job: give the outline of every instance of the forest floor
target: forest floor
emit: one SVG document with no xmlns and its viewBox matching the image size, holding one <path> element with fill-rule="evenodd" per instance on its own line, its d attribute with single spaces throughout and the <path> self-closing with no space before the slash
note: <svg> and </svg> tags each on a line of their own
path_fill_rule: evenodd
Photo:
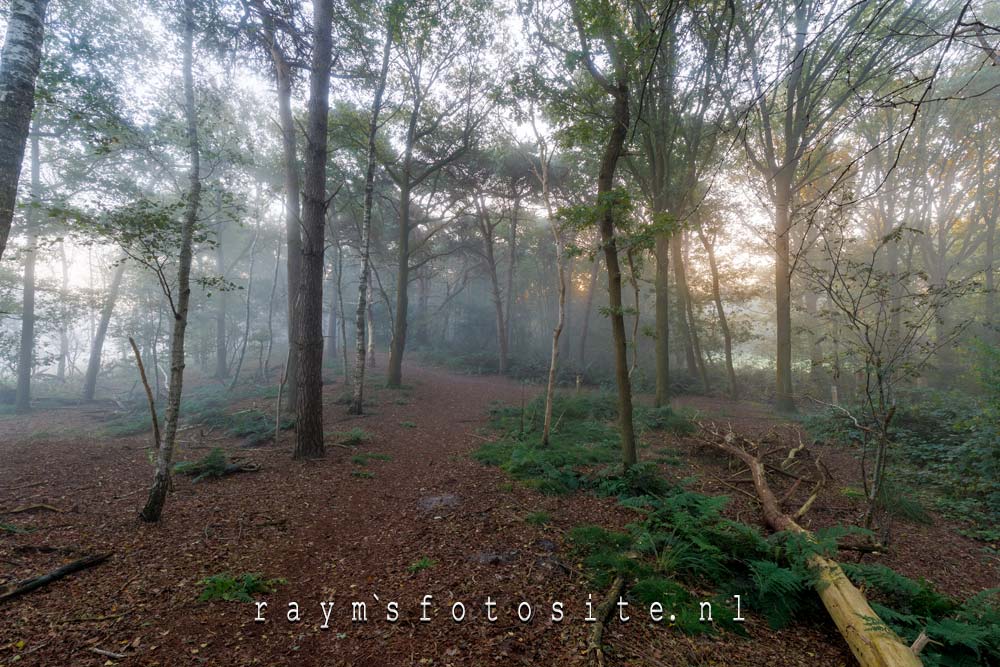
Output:
<svg viewBox="0 0 1000 667">
<path fill-rule="evenodd" d="M 588 593 L 597 605 L 606 592 L 589 588 L 563 539 L 568 530 L 585 522 L 620 528 L 633 518 L 612 499 L 586 495 L 546 496 L 469 457 L 490 434 L 483 430 L 491 403 L 522 401 L 523 384 L 493 377 L 459 375 L 432 368 L 408 366 L 403 390 L 374 389 L 367 415 L 353 418 L 335 398 L 343 391 L 339 380 L 324 387 L 329 445 L 325 459 L 307 462 L 290 460 L 292 432 L 284 432 L 279 443 L 247 450 L 238 439 L 193 429 L 184 431 L 178 459 L 198 459 L 217 445 L 262 469 L 196 484 L 178 475 L 161 524 L 145 526 L 136 519 L 151 477 L 148 434 L 114 438 L 101 435 L 107 415 L 93 405 L 41 410 L 26 418 L 0 417 L 0 522 L 35 532 L 0 532 L 0 587 L 42 573 L 87 554 L 112 553 L 107 562 L 0 605 L 0 667 L 15 665 L 586 665 Z M 726 633 L 693 637 L 648 619 L 647 610 L 632 606 L 630 623 L 610 622 L 605 638 L 613 665 L 852 665 L 854 660 L 829 620 L 804 620 L 777 632 L 751 612 L 745 613 L 749 639 Z M 891 553 L 876 558 L 906 575 L 930 579 L 945 593 L 964 597 L 1000 582 L 1000 562 L 940 518 L 932 525 L 898 524 Z M 729 463 L 695 439 L 652 433 L 646 435 L 641 458 L 668 453 L 678 458 L 663 474 L 695 478 L 694 489 L 732 497 L 727 513 L 751 524 L 761 520 L 754 500 L 727 487 Z M 754 403 L 683 397 L 677 402 L 753 437 L 796 444 L 796 428 Z M 810 528 L 851 520 L 858 510 L 839 490 L 853 482 L 857 463 L 847 451 L 814 445 L 834 476 L 804 522 Z M 251 572 L 285 580 L 273 593 L 254 596 L 267 601 L 266 622 L 256 622 L 253 603 L 198 602 L 205 576 Z M 361 427 L 372 436 L 354 449 L 336 445 L 335 433 Z M 272 410 L 273 399 L 245 399 L 231 408 Z M 352 622 L 351 601 L 367 601 L 368 623 Z M 550 621 L 551 604 L 563 601 L 566 617 L 560 624 Z M 525 624 L 518 620 L 518 604 L 528 602 L 536 616 Z M 285 615 L 290 601 L 298 602 L 302 620 L 290 623 Z M 458 624 L 450 616 L 454 602 L 465 604 L 466 618 Z M 540 526 L 524 520 L 535 512 L 547 512 L 552 521 Z M 386 604 L 398 602 L 399 621 L 386 621 Z M 320 602 L 335 602 L 326 629 Z M 495 602 L 496 622 L 486 620 L 486 598 Z M 422 599 L 433 596 L 422 623 Z M 808 488 L 791 494 L 802 502 Z"/>
</svg>

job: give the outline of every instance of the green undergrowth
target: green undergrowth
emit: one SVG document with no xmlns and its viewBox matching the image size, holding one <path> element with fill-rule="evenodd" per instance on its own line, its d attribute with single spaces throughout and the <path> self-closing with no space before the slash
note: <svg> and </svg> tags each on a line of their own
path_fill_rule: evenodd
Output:
<svg viewBox="0 0 1000 667">
<path fill-rule="evenodd" d="M 229 470 L 230 463 L 223 449 L 215 447 L 207 455 L 196 461 L 180 461 L 174 465 L 174 472 L 180 474 L 191 477 L 193 482 L 199 482 L 206 479 L 216 479 L 225 476 Z"/>
<path fill-rule="evenodd" d="M 484 445 L 474 455 L 480 462 L 501 467 L 514 477 L 547 494 L 559 494 L 600 486 L 620 459 L 620 441 L 615 424 L 617 406 L 612 396 L 602 393 L 588 393 L 572 396 L 557 396 L 554 401 L 551 433 L 548 447 L 539 447 L 544 417 L 544 397 L 539 397 L 524 406 L 494 406 L 491 410 L 491 428 L 503 436 L 498 440 Z M 658 430 L 684 435 L 693 431 L 693 424 L 689 415 L 662 408 L 636 407 L 634 416 L 636 431 Z"/>
<path fill-rule="evenodd" d="M 243 391 L 232 394 L 222 387 L 210 386 L 195 389 L 181 401 L 180 418 L 182 424 L 198 426 L 206 430 L 210 429 L 235 438 L 243 438 L 246 446 L 256 446 L 272 439 L 274 435 L 275 416 L 256 408 L 230 412 L 229 404 L 264 392 Z M 115 437 L 134 435 L 151 430 L 150 414 L 145 401 L 133 404 L 128 411 L 115 417 L 106 423 L 103 430 L 105 435 Z M 288 430 L 294 426 L 294 420 L 286 417 L 281 420 L 280 430 Z M 162 425 L 165 419 L 165 408 L 162 404 L 157 407 L 158 419 Z"/>
<path fill-rule="evenodd" d="M 723 514 L 729 499 L 693 492 L 688 481 L 667 481 L 657 463 L 641 462 L 622 473 L 613 401 L 601 394 L 558 398 L 553 415 L 563 415 L 547 447 L 540 447 L 540 406 L 493 407 L 491 425 L 495 440 L 483 445 L 473 456 L 483 463 L 500 467 L 517 480 L 546 494 L 581 492 L 614 497 L 636 517 L 621 532 L 595 525 L 578 526 L 568 534 L 568 543 L 594 588 L 607 588 L 618 575 L 626 578 L 628 598 L 646 607 L 658 601 L 678 629 L 691 634 L 728 630 L 744 634 L 742 625 L 731 620 L 736 616 L 734 595 L 741 595 L 742 614 L 763 616 L 774 629 L 799 621 L 829 622 L 815 591 L 819 574 L 807 564 L 813 554 L 836 559 L 839 541 L 848 536 L 868 534 L 859 528 L 835 527 L 816 531 L 811 538 L 782 531 L 766 536 L 757 528 L 729 519 Z M 921 654 L 926 665 L 952 667 L 1000 662 L 1000 602 L 995 591 L 987 591 L 961 604 L 939 593 L 928 582 L 911 580 L 883 566 L 847 565 L 844 571 L 859 585 L 863 584 L 880 618 L 908 644 L 923 630 L 934 640 Z M 636 409 L 637 428 L 687 433 L 693 429 L 683 415 Z M 713 622 L 702 621 L 703 602 L 711 603 Z"/>
<path fill-rule="evenodd" d="M 247 603 L 253 602 L 256 595 L 274 592 L 276 586 L 288 583 L 283 579 L 265 579 L 262 575 L 255 573 L 246 573 L 235 576 L 229 573 L 222 573 L 207 577 L 199 582 L 204 588 L 198 599 L 203 602 L 214 601 L 243 602 Z"/>
</svg>

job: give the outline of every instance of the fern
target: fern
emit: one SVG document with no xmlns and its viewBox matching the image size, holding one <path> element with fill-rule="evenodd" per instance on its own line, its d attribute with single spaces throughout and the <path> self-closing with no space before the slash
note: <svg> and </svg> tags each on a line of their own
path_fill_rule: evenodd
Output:
<svg viewBox="0 0 1000 667">
<path fill-rule="evenodd" d="M 785 627 L 793 620 L 795 612 L 801 607 L 801 595 L 808 587 L 809 582 L 801 573 L 782 567 L 771 561 L 754 560 L 749 563 L 752 580 L 755 586 L 753 599 L 764 613 L 772 630 Z"/>
</svg>

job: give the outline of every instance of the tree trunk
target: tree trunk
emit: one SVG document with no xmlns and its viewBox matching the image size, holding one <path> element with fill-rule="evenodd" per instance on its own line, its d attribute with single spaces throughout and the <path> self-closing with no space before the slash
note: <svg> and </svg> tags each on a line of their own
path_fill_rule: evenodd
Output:
<svg viewBox="0 0 1000 667">
<path fill-rule="evenodd" d="M 710 393 L 711 389 L 704 356 L 700 344 L 697 321 L 690 289 L 685 278 L 685 291 L 684 298 L 693 351 L 699 376 L 702 382 L 703 389 L 706 394 Z M 689 238 L 686 232 L 683 237 L 684 266 L 690 265 L 688 254 L 689 246 Z"/>
<path fill-rule="evenodd" d="M 389 387 L 400 388 L 402 378 L 402 360 L 405 347 L 407 324 L 409 269 L 410 195 L 409 174 L 404 173 L 403 182 L 400 189 L 400 220 L 398 242 L 396 308 L 395 325 L 390 346 L 390 354 L 387 381 Z"/>
<path fill-rule="evenodd" d="M 636 446 L 633 423 L 631 385 L 629 375 L 626 332 L 624 322 L 621 269 L 619 263 L 615 225 L 616 212 L 609 200 L 613 197 L 615 170 L 623 152 L 630 122 L 628 84 L 625 75 L 620 73 L 611 93 L 614 99 L 612 124 L 600 165 L 598 180 L 597 205 L 599 209 L 599 226 L 608 274 L 609 308 L 613 337 L 616 377 L 618 393 L 618 419 L 622 450 L 623 469 L 627 469 L 637 462 Z"/>
<path fill-rule="evenodd" d="M 287 335 L 289 347 L 284 375 L 288 385 L 286 404 L 292 410 L 297 401 L 299 360 L 295 342 L 297 322 L 297 293 L 301 279 L 301 267 L 302 253 L 300 209 L 300 183 L 297 159 L 296 130 L 291 108 L 291 68 L 274 35 L 273 29 L 265 12 L 264 17 L 265 34 L 268 39 L 276 76 L 279 118 L 282 134 L 282 143 L 285 183 L 285 226 L 287 250 Z"/>
<path fill-rule="evenodd" d="M 230 391 L 236 387 L 240 376 L 248 342 L 251 325 L 251 309 L 256 247 L 260 231 L 260 223 L 258 218 L 258 223 L 255 229 L 250 251 L 248 276 L 248 280 L 246 292 L 246 305 L 244 329 L 238 359 L 232 380 L 229 386 Z"/>
<path fill-rule="evenodd" d="M 671 234 L 670 241 L 670 251 L 673 257 L 673 269 L 674 273 L 676 302 L 675 317 L 678 330 L 683 346 L 685 357 L 687 374 L 692 378 L 697 377 L 698 373 L 697 362 L 691 336 L 691 332 L 687 317 L 688 310 L 687 305 L 688 293 L 684 260 L 682 252 L 680 231 Z"/>
<path fill-rule="evenodd" d="M 501 374 L 506 374 L 509 361 L 509 352 L 512 346 L 513 325 L 512 327 L 512 314 L 514 310 L 515 296 L 514 287 L 517 259 L 517 237 L 520 207 L 520 196 L 514 183 L 515 192 L 508 240 L 510 253 L 506 278 L 506 301 L 504 317 L 504 339 L 507 349 Z M 563 258 L 559 257 L 556 261 L 561 262 Z"/>
<path fill-rule="evenodd" d="M 353 397 L 349 412 L 358 415 L 363 414 L 364 380 L 367 357 L 365 346 L 366 342 L 366 317 L 368 306 L 367 302 L 371 279 L 370 274 L 370 259 L 371 225 L 373 205 L 378 123 L 388 73 L 395 22 L 387 16 L 386 31 L 379 78 L 373 99 L 369 120 L 364 202 L 361 247 L 361 257 L 362 263 L 358 289 L 359 299 L 355 316 L 356 338 L 356 355 L 353 382 Z M 401 234 L 408 236 L 408 224 L 400 224 L 405 228 Z M 408 252 L 401 260 L 408 265 Z M 345 365 L 345 377 L 348 370 Z"/>
<path fill-rule="evenodd" d="M 227 322 L 227 311 L 228 291 L 224 289 L 219 289 L 216 295 L 215 327 L 216 331 L 216 365 L 214 377 L 221 380 L 229 377 L 228 359 Z M 216 268 L 219 278 L 224 278 L 226 273 L 224 249 L 222 230 L 220 229 L 218 234 L 215 257 L 216 261 Z"/>
<path fill-rule="evenodd" d="M 507 372 L 508 356 L 507 328 L 504 313 L 504 304 L 499 279 L 494 244 L 494 232 L 495 226 L 490 223 L 484 201 L 481 195 L 477 199 L 477 212 L 480 231 L 483 241 L 483 255 L 486 260 L 491 290 L 491 299 L 493 303 L 498 356 L 498 373 L 502 375 Z"/>
<path fill-rule="evenodd" d="M 270 360 L 273 347 L 273 309 L 277 287 L 281 261 L 281 251 L 282 245 L 280 237 L 276 249 L 274 270 L 272 276 L 272 282 L 270 296 L 268 304 L 267 325 L 267 341 L 266 354 L 263 354 L 263 358 L 259 370 L 260 377 L 263 382 L 267 382 L 269 378 L 269 372 Z"/>
<path fill-rule="evenodd" d="M 599 259 L 596 255 L 592 262 L 591 273 L 588 290 L 583 311 L 581 325 L 581 332 L 578 353 L 578 370 L 583 371 L 586 365 L 586 347 L 590 324 L 593 300 L 596 289 L 599 270 Z"/>
<path fill-rule="evenodd" d="M 326 330 L 327 332 L 324 349 L 324 365 L 333 365 L 337 358 L 338 348 L 338 336 L 337 329 L 338 323 L 337 298 L 337 291 L 331 288 Z"/>
<path fill-rule="evenodd" d="M 555 386 L 558 367 L 560 337 L 565 323 L 566 315 L 566 275 L 563 245 L 558 223 L 554 214 L 549 188 L 549 163 L 550 157 L 544 149 L 544 144 L 539 137 L 539 142 L 542 146 L 540 179 L 544 203 L 556 250 L 556 257 L 558 296 L 558 319 L 553 331 L 550 361 L 547 384 L 542 438 L 541 442 L 542 446 L 548 446 L 550 440 Z"/>
<path fill-rule="evenodd" d="M 97 381 L 100 369 L 103 345 L 118 295 L 125 267 L 124 260 L 120 260 L 115 270 L 93 339 L 83 389 L 83 400 L 92 401 L 95 397 Z M 154 367 L 156 363 L 154 355 Z"/>
<path fill-rule="evenodd" d="M 296 431 L 295 458 L 316 458 L 324 455 L 322 383 L 322 364 L 323 342 L 322 329 L 326 202 L 326 175 L 330 74 L 332 55 L 332 0 L 315 0 L 313 15 L 313 48 L 310 79 L 310 95 L 308 105 L 306 158 L 304 165 L 304 191 L 301 281 L 297 297 L 298 324 L 296 345 L 298 349 L 298 379 L 299 387 L 296 405 Z"/>
<path fill-rule="evenodd" d="M 430 287 L 430 281 L 426 274 L 421 274 L 417 280 L 418 286 L 418 303 L 419 315 L 417 321 L 416 341 L 419 346 L 426 346 L 429 342 L 429 324 L 430 316 L 429 309 Z"/>
<path fill-rule="evenodd" d="M 69 296 L 69 267 L 65 249 L 65 241 L 60 243 L 60 258 L 62 273 L 62 279 L 60 290 L 61 307 L 59 329 L 59 356 L 57 368 L 57 379 L 61 382 L 65 381 L 69 356 L 69 338 L 68 334 L 70 313 L 67 305 Z"/>
<path fill-rule="evenodd" d="M 0 259 L 5 249 L 13 219 L 18 184 L 34 105 L 35 84 L 40 65 L 43 44 L 44 22 L 48 0 L 11 0 L 7 29 L 0 61 Z"/>
<path fill-rule="evenodd" d="M 656 320 L 655 351 L 655 374 L 656 386 L 654 402 L 656 407 L 669 405 L 670 394 L 669 361 L 669 235 L 663 232 L 656 234 L 655 245 L 656 266 L 655 285 L 655 316 Z"/>
<path fill-rule="evenodd" d="M 183 68 L 185 111 L 190 159 L 190 184 L 182 227 L 178 264 L 176 305 L 173 310 L 174 322 L 171 344 L 171 371 L 163 439 L 157 455 L 155 476 L 146 505 L 140 515 L 143 520 L 149 522 L 159 522 L 171 483 L 171 464 L 178 424 L 185 363 L 184 345 L 189 306 L 193 235 L 197 221 L 201 190 L 200 171 L 200 156 L 193 76 L 194 0 L 184 0 L 183 54 Z"/>
<path fill-rule="evenodd" d="M 343 369 L 343 376 L 344 384 L 347 385 L 349 376 L 347 339 L 347 321 L 345 317 L 340 317 L 341 350 Z M 336 282 L 338 306 L 341 313 L 345 312 L 343 296 L 343 249 L 339 244 L 337 247 L 337 284 Z"/>
<path fill-rule="evenodd" d="M 34 364 L 35 326 L 35 269 L 37 257 L 38 233 L 37 228 L 41 194 L 39 140 L 37 135 L 32 135 L 30 156 L 31 166 L 30 204 L 25 219 L 27 236 L 24 263 L 21 333 L 19 347 L 15 409 L 16 413 L 28 413 L 31 408 L 31 380 Z"/>
<path fill-rule="evenodd" d="M 721 298 L 719 274 L 714 252 L 714 247 L 702 230 L 698 228 L 698 234 L 707 254 L 712 282 L 712 292 L 721 331 L 723 335 L 725 360 L 729 397 L 735 401 L 738 397 L 739 391 L 732 358 L 732 336 Z"/>
<path fill-rule="evenodd" d="M 782 411 L 795 411 L 795 406 L 793 395 L 791 369 L 791 302 L 789 236 L 791 229 L 790 212 L 791 188 L 789 168 L 781 171 L 775 179 L 775 287 L 776 309 L 776 408 Z"/>
</svg>

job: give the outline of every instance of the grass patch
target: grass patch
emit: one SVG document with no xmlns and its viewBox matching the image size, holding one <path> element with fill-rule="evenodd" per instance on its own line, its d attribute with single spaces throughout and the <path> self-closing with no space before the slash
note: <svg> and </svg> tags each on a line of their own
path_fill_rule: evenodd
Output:
<svg viewBox="0 0 1000 667">
<path fill-rule="evenodd" d="M 234 576 L 229 573 L 223 573 L 210 576 L 198 582 L 205 587 L 198 599 L 203 602 L 213 601 L 242 602 L 253 602 L 254 595 L 274 592 L 276 586 L 288 583 L 283 579 L 264 579 L 260 574 L 250 573 Z"/>
<path fill-rule="evenodd" d="M 417 426 L 415 422 L 409 421 L 402 421 L 398 423 L 401 427 L 408 428 L 416 428 Z"/>
<path fill-rule="evenodd" d="M 367 431 L 359 427 L 355 427 L 347 431 L 333 433 L 339 443 L 344 445 L 353 447 L 358 446 L 370 440 L 373 436 Z"/>
<path fill-rule="evenodd" d="M 7 523 L 0 523 L 0 532 L 12 534 L 26 534 L 34 532 L 37 529 L 20 527 L 16 525 Z"/>
<path fill-rule="evenodd" d="M 525 518 L 525 522 L 537 526 L 543 526 L 551 522 L 551 515 L 545 511 L 537 511 L 528 514 Z"/>
<path fill-rule="evenodd" d="M 436 565 L 436 561 L 426 556 L 422 556 L 422 557 L 410 564 L 407 568 L 409 572 L 414 574 L 432 567 Z"/>
<path fill-rule="evenodd" d="M 370 479 L 375 477 L 375 473 L 371 471 L 367 470 L 354 470 L 350 473 L 353 477 L 365 479 Z"/>
<path fill-rule="evenodd" d="M 352 456 L 350 460 L 353 464 L 362 466 L 367 465 L 371 460 L 386 461 L 391 460 L 391 456 L 385 454 L 375 453 L 362 453 Z"/>
</svg>

